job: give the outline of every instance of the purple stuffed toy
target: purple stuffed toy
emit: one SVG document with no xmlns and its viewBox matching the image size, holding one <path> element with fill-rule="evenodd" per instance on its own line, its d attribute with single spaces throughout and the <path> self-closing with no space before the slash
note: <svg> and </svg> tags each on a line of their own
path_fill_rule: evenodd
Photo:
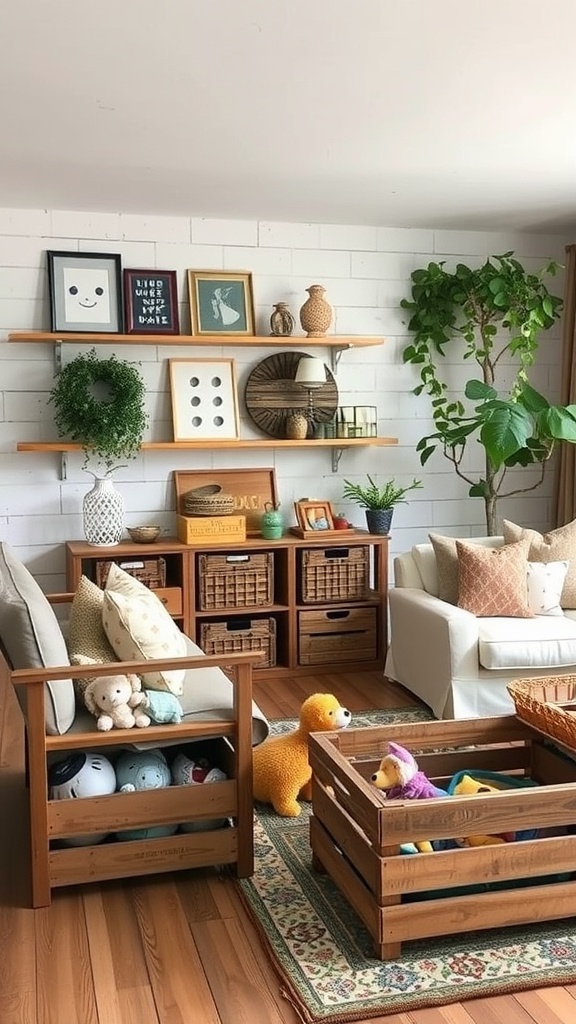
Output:
<svg viewBox="0 0 576 1024">
<path fill-rule="evenodd" d="M 447 792 L 435 786 L 423 772 L 419 770 L 418 765 L 411 753 L 403 747 L 393 742 L 388 742 L 388 752 L 381 761 L 378 771 L 371 776 L 371 781 L 378 789 L 386 791 L 388 799 L 426 799 L 430 798 L 448 796 Z M 432 852 L 432 844 L 426 840 L 415 843 L 416 848 L 421 852 Z"/>
</svg>

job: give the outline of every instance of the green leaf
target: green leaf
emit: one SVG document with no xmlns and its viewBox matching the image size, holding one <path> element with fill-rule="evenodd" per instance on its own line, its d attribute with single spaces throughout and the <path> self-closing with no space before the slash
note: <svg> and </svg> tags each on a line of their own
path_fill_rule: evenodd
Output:
<svg viewBox="0 0 576 1024">
<path fill-rule="evenodd" d="M 465 394 L 467 398 L 476 401 L 488 400 L 497 397 L 497 391 L 492 387 L 477 379 L 473 379 L 466 382 L 465 387 Z"/>
</svg>

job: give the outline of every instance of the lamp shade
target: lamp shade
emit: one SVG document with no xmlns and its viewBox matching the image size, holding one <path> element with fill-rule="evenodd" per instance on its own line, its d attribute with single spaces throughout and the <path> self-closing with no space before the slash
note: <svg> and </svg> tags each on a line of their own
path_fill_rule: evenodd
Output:
<svg viewBox="0 0 576 1024">
<path fill-rule="evenodd" d="M 304 356 L 300 358 L 297 368 L 295 378 L 295 382 L 306 387 L 320 386 L 326 382 L 326 369 L 325 365 L 321 359 L 314 357 Z"/>
</svg>

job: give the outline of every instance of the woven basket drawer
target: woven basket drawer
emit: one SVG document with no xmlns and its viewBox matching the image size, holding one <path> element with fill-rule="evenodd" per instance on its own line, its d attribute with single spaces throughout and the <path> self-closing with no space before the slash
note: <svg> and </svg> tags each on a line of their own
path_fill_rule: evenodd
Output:
<svg viewBox="0 0 576 1024">
<path fill-rule="evenodd" d="M 373 661 L 377 659 L 377 632 L 376 609 L 372 607 L 346 609 L 303 611 L 299 613 L 299 661 L 301 665 L 317 665 L 329 663 Z"/>
<path fill-rule="evenodd" d="M 198 555 L 198 566 L 199 592 L 198 598 L 200 610 L 213 610 L 244 607 L 267 607 L 273 603 L 273 556 L 271 552 L 251 553 L 212 554 Z"/>
<path fill-rule="evenodd" d="M 337 601 L 365 600 L 369 590 L 369 548 L 364 546 L 345 548 L 310 549 L 301 551 L 301 599 L 303 603 L 327 603 Z"/>
<path fill-rule="evenodd" d="M 245 652 L 263 651 L 265 655 L 256 665 L 256 669 L 274 667 L 276 663 L 276 620 L 272 618 L 253 619 L 237 618 L 220 622 L 202 623 L 200 627 L 200 645 L 205 654 L 221 655 Z"/>
<path fill-rule="evenodd" d="M 97 585 L 103 588 L 106 582 L 111 562 L 115 561 L 117 565 L 129 574 L 151 589 L 161 588 L 166 586 L 166 560 L 162 557 L 155 558 L 140 558 L 99 560 L 95 561 L 95 575 Z"/>
</svg>

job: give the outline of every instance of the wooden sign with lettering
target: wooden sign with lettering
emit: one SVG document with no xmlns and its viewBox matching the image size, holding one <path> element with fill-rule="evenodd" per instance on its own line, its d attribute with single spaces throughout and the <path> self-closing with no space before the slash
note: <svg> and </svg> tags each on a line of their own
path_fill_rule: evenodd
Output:
<svg viewBox="0 0 576 1024">
<path fill-rule="evenodd" d="M 127 334 L 179 334 L 179 324 L 176 271 L 142 270 L 125 269 L 123 273 L 124 279 L 125 328 Z"/>
</svg>

